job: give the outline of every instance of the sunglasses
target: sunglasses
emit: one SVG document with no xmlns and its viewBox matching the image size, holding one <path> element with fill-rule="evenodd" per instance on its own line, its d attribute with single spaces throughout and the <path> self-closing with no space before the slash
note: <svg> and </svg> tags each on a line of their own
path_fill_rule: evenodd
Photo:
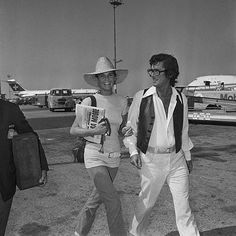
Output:
<svg viewBox="0 0 236 236">
<path fill-rule="evenodd" d="M 150 77 L 157 76 L 159 76 L 162 72 L 166 72 L 166 70 L 152 69 L 148 69 L 147 71 Z"/>
</svg>

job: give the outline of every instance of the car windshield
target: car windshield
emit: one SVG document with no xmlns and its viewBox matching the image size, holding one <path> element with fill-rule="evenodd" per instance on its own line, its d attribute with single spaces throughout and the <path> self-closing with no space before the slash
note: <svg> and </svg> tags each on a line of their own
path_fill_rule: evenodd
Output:
<svg viewBox="0 0 236 236">
<path fill-rule="evenodd" d="M 51 95 L 58 96 L 71 96 L 71 94 L 72 94 L 70 89 L 56 89 L 51 91 Z"/>
</svg>

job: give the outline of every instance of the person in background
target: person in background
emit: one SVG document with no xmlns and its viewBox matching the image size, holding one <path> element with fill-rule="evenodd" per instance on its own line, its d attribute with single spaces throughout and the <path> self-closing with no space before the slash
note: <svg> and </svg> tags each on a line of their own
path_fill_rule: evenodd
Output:
<svg viewBox="0 0 236 236">
<path fill-rule="evenodd" d="M 189 174 L 193 168 L 190 151 L 193 146 L 188 134 L 188 118 L 187 114 L 188 110 L 186 97 L 174 88 L 179 72 L 179 68 L 176 58 L 168 54 L 158 54 L 152 56 L 149 62 L 151 67 L 147 70 L 153 84 L 150 88 L 137 92 L 134 97 L 133 101 L 129 110 L 127 126 L 123 130 L 125 137 L 124 142 L 125 146 L 129 148 L 131 164 L 138 168 L 141 180 L 141 188 L 136 205 L 135 212 L 130 229 L 131 234 L 137 236 L 145 236 L 148 223 L 148 218 L 155 203 L 162 187 L 166 181 L 170 189 L 173 199 L 177 226 L 180 236 L 199 236 L 199 232 L 189 205 Z M 133 134 L 126 134 L 132 130 Z"/>
<path fill-rule="evenodd" d="M 109 120 L 111 133 L 104 139 L 103 147 L 98 143 L 87 141 L 85 147 L 84 156 L 85 166 L 94 185 L 94 188 L 90 196 L 81 211 L 78 218 L 78 224 L 76 228 L 75 235 L 84 236 L 88 234 L 95 218 L 96 211 L 101 203 L 104 203 L 107 216 L 109 231 L 111 236 L 122 236 L 127 235 L 122 215 L 121 203 L 117 192 L 113 184 L 113 182 L 116 176 L 120 162 L 120 152 L 121 152 L 118 132 L 122 123 L 125 124 L 125 117 L 127 117 L 128 108 L 127 107 L 127 100 L 123 97 L 113 93 L 113 86 L 124 81 L 128 73 L 128 70 L 120 69 L 115 69 L 110 60 L 106 57 L 100 57 L 97 62 L 96 67 L 96 71 L 92 73 L 88 73 L 83 76 L 85 80 L 88 84 L 99 88 L 100 92 L 94 95 L 96 102 L 96 106 L 105 109 L 105 117 Z M 95 135 L 103 135 L 107 132 L 108 128 L 104 121 L 102 122 L 93 129 L 89 129 L 81 128 L 81 116 L 78 114 L 70 130 L 70 134 L 82 137 L 92 137 Z M 82 105 L 91 105 L 91 98 L 89 97 L 83 100 Z M 102 147 L 103 152 L 100 151 Z"/>
<path fill-rule="evenodd" d="M 15 131 L 19 134 L 31 132 L 35 133 L 31 127 L 26 120 L 23 114 L 18 105 L 0 99 L 0 153 L 1 151 L 0 160 L 0 236 L 4 236 L 10 211 L 14 194 L 16 190 L 16 171 L 13 158 L 12 145 L 12 141 L 13 135 L 10 134 Z M 39 140 L 40 161 L 41 165 L 42 173 L 41 179 L 39 181 L 40 184 L 46 184 L 47 180 L 47 176 L 48 166 L 44 151 Z"/>
</svg>

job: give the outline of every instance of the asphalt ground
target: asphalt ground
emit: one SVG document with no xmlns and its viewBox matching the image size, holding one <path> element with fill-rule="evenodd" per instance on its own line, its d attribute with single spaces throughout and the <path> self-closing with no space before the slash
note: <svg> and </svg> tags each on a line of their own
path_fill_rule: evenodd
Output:
<svg viewBox="0 0 236 236">
<path fill-rule="evenodd" d="M 62 109 L 58 109 L 53 112 L 50 111 L 46 108 L 39 108 L 35 106 L 25 105 L 21 105 L 21 109 L 24 113 L 25 117 L 26 117 L 30 124 L 35 130 L 48 129 L 58 128 L 69 127 L 71 126 L 75 117 L 75 112 L 66 112 Z"/>
<path fill-rule="evenodd" d="M 49 165 L 48 182 L 44 187 L 36 187 L 22 191 L 18 190 L 15 195 L 6 233 L 7 236 L 65 236 L 73 235 L 79 212 L 89 195 L 92 188 L 92 184 L 83 164 L 75 163 L 71 152 L 75 139 L 69 133 L 69 128 L 74 118 L 74 113 L 56 112 L 52 115 L 49 111 L 23 107 L 23 110 L 31 125 L 37 130 L 45 150 Z M 194 164 L 194 169 L 190 176 L 190 203 L 202 236 L 236 236 L 236 163 L 235 159 L 236 149 L 236 127 L 204 125 L 194 125 L 190 124 L 190 135 L 195 146 L 192 152 Z M 117 177 L 115 181 L 115 185 L 121 199 L 124 218 L 127 227 L 131 220 L 136 199 L 140 190 L 139 179 L 137 171 L 129 162 L 127 151 L 123 146 L 123 156 Z M 157 236 L 177 236 L 173 204 L 170 192 L 167 185 L 165 184 L 153 210 L 151 215 L 148 235 Z M 96 219 L 89 235 L 104 236 L 108 234 L 105 210 L 103 204 L 97 211 Z M 39 111 L 39 115 L 34 114 Z"/>
</svg>

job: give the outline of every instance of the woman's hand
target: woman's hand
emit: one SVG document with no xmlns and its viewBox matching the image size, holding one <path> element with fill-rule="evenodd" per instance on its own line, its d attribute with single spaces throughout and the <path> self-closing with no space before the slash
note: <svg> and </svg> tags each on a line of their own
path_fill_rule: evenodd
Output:
<svg viewBox="0 0 236 236">
<path fill-rule="evenodd" d="M 126 126 L 122 128 L 122 133 L 124 137 L 127 137 L 133 135 L 133 131 L 131 127 L 128 127 Z"/>
<path fill-rule="evenodd" d="M 106 123 L 107 122 L 103 121 L 97 125 L 94 129 L 91 129 L 92 132 L 93 130 L 94 135 L 101 135 L 106 133 L 107 132 L 107 128 Z"/>
</svg>

